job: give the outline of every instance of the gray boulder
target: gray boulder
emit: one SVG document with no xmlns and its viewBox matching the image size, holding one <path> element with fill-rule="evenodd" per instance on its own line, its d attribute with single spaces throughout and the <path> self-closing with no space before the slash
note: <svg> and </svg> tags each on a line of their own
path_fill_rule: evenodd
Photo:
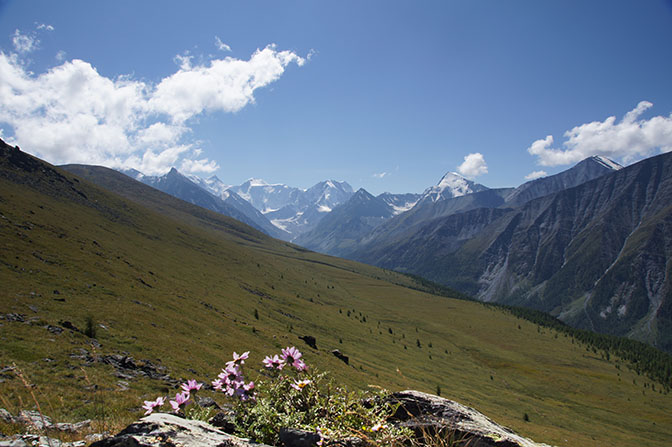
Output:
<svg viewBox="0 0 672 447">
<path fill-rule="evenodd" d="M 207 423 L 201 421 L 184 419 L 174 415 L 161 413 L 154 413 L 130 425 L 116 436 L 92 443 L 90 447 L 163 447 L 167 446 L 204 447 L 225 447 L 264 446 L 226 433 Z"/>
<path fill-rule="evenodd" d="M 411 390 L 393 393 L 387 400 L 392 403 L 399 405 L 391 421 L 410 428 L 420 437 L 431 436 L 438 433 L 444 436 L 450 434 L 452 439 L 467 442 L 470 447 L 549 447 L 548 445 L 537 443 L 516 434 L 509 429 L 497 424 L 476 410 L 453 401 L 433 395 Z"/>
</svg>

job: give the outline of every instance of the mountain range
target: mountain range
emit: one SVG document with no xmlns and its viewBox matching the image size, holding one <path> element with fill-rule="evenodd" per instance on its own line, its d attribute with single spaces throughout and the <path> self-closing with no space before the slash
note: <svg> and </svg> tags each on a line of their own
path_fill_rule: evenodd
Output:
<svg viewBox="0 0 672 447">
<path fill-rule="evenodd" d="M 147 176 L 136 170 L 121 170 L 124 174 L 155 188 L 188 202 L 237 219 L 252 226 L 269 235 L 284 240 L 292 240 L 298 235 L 313 228 L 319 220 L 336 206 L 348 200 L 353 194 L 352 188 L 348 183 L 331 180 L 320 182 L 308 189 L 302 189 L 281 184 L 269 184 L 260 179 L 250 179 L 238 186 L 227 185 L 215 176 L 205 179 L 192 175 L 187 177 L 173 168 L 164 176 Z"/>
<path fill-rule="evenodd" d="M 616 335 L 623 335 L 646 341 L 664 350 L 672 351 L 672 226 L 672 154 L 662 154 L 624 168 L 595 157 L 585 160 L 569 170 L 551 177 L 535 180 L 512 190 L 488 190 L 434 203 L 427 207 L 421 202 L 408 212 L 392 218 L 348 245 L 354 248 L 331 253 L 391 269 L 413 273 L 452 287 L 485 301 L 519 305 L 547 312 L 574 326 Z"/>
<path fill-rule="evenodd" d="M 281 239 L 287 239 L 289 234 L 271 224 L 262 214 L 247 201 L 243 199 L 234 192 L 223 188 L 218 195 L 213 194 L 204 189 L 206 185 L 214 191 L 221 184 L 212 177 L 210 182 L 203 181 L 197 177 L 188 177 L 180 173 L 173 167 L 168 173 L 162 176 L 147 176 L 135 170 L 121 171 L 125 174 L 154 188 L 193 204 L 236 219 L 253 227 L 273 237 Z M 77 172 L 81 165 L 64 165 L 63 168 L 72 172 Z M 193 180 L 202 182 L 197 183 Z"/>
</svg>

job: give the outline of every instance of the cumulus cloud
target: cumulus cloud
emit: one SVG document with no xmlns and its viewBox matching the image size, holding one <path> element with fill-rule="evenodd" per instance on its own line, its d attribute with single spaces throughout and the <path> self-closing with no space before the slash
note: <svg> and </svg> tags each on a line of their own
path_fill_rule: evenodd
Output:
<svg viewBox="0 0 672 447">
<path fill-rule="evenodd" d="M 304 64 L 305 59 L 290 51 L 277 51 L 274 45 L 270 45 L 262 50 L 257 50 L 248 61 L 229 58 L 210 61 L 209 65 L 192 66 L 184 63 L 176 73 L 163 79 L 157 86 L 148 104 L 152 110 L 169 116 L 173 122 L 181 123 L 200 113 L 217 111 L 236 112 L 254 101 L 254 91 L 275 81 L 283 74 L 287 65 L 293 62 L 300 66 Z"/>
<path fill-rule="evenodd" d="M 628 164 L 640 158 L 653 155 L 657 152 L 665 152 L 672 151 L 672 113 L 668 116 L 657 116 L 647 119 L 641 118 L 642 114 L 654 105 L 650 102 L 642 101 L 632 110 L 626 113 L 624 117 L 618 123 L 613 115 L 601 122 L 596 121 L 578 126 L 564 133 L 565 140 L 560 147 L 554 147 L 554 141 L 553 136 L 549 135 L 532 143 L 528 150 L 530 154 L 537 157 L 539 165 L 548 166 L 554 166 L 575 163 L 592 155 L 600 155 L 619 161 L 623 164 Z"/>
<path fill-rule="evenodd" d="M 215 36 L 215 44 L 217 48 L 221 51 L 230 52 L 232 51 L 231 47 L 227 44 L 221 41 L 221 39 L 217 36 Z"/>
<path fill-rule="evenodd" d="M 201 114 L 215 111 L 236 112 L 254 101 L 254 92 L 279 79 L 290 63 L 302 64 L 306 61 L 291 51 L 278 51 L 272 44 L 256 52 L 247 60 L 229 58 L 209 61 L 206 65 L 192 66 L 190 58 L 183 62 L 177 72 L 164 78 L 157 85 L 123 76 L 113 79 L 103 76 L 90 63 L 77 59 L 65 62 L 37 75 L 28 71 L 19 54 L 0 52 L 0 121 L 22 147 L 55 164 L 68 163 L 100 164 L 114 168 L 134 168 L 150 175 L 163 173 L 173 166 L 180 166 L 188 172 L 212 172 L 218 168 L 215 161 L 200 157 L 202 152 L 187 141 L 191 131 L 189 120 Z"/>
<path fill-rule="evenodd" d="M 200 159 L 196 160 L 190 159 L 183 159 L 180 167 L 180 171 L 191 174 L 192 173 L 205 173 L 210 174 L 214 172 L 219 168 L 217 164 L 214 160 L 210 160 L 206 159 Z"/>
<path fill-rule="evenodd" d="M 548 175 L 546 171 L 541 170 L 537 171 L 533 171 L 524 177 L 526 180 L 532 180 L 547 176 Z"/>
<path fill-rule="evenodd" d="M 42 23 L 43 24 L 37 24 L 36 29 L 41 30 L 50 31 L 54 31 L 55 28 L 51 25 Z"/>
<path fill-rule="evenodd" d="M 488 173 L 488 169 L 484 157 L 481 153 L 471 153 L 464 157 L 464 162 L 458 166 L 458 172 L 466 177 L 474 178 L 480 175 Z"/>
</svg>

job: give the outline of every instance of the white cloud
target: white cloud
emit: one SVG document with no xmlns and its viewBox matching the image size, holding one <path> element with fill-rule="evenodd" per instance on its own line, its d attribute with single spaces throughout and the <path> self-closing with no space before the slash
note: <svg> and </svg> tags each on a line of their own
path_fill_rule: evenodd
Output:
<svg viewBox="0 0 672 447">
<path fill-rule="evenodd" d="M 382 172 L 380 173 L 376 173 L 372 174 L 372 177 L 376 178 L 381 179 L 390 174 L 387 172 Z"/>
<path fill-rule="evenodd" d="M 210 174 L 216 171 L 219 167 L 215 161 L 211 161 L 207 159 L 191 160 L 193 159 L 184 159 L 181 164 L 180 171 L 190 174 L 193 173 L 205 173 Z"/>
<path fill-rule="evenodd" d="M 288 64 L 294 62 L 301 66 L 306 60 L 289 51 L 276 51 L 274 44 L 261 50 L 257 50 L 248 61 L 231 58 L 212 60 L 208 66 L 203 65 L 193 66 L 183 64 L 177 73 L 165 78 L 159 83 L 148 104 L 152 110 L 168 115 L 175 122 L 181 123 L 200 113 L 217 111 L 237 112 L 250 103 L 254 103 L 254 91 L 275 81 L 283 74 Z"/>
<path fill-rule="evenodd" d="M 526 180 L 532 180 L 547 176 L 548 175 L 546 171 L 541 170 L 537 171 L 533 171 L 524 177 Z"/>
<path fill-rule="evenodd" d="M 488 169 L 484 157 L 481 153 L 471 153 L 464 157 L 464 162 L 458 166 L 458 172 L 466 177 L 474 178 L 480 175 L 488 173 Z"/>
<path fill-rule="evenodd" d="M 622 120 L 617 123 L 615 116 L 610 116 L 602 122 L 596 121 L 578 126 L 564 133 L 565 140 L 561 148 L 553 147 L 554 138 L 550 135 L 543 139 L 537 140 L 527 149 L 530 154 L 538 157 L 538 164 L 545 166 L 554 166 L 575 163 L 593 155 L 601 155 L 616 160 L 620 160 L 621 164 L 627 164 L 640 158 L 652 155 L 658 151 L 665 152 L 672 151 L 672 113 L 668 116 L 655 116 L 649 119 L 640 119 L 641 115 L 654 104 L 643 100 L 632 110 L 625 114 Z"/>
<path fill-rule="evenodd" d="M 41 23 L 43 24 L 38 24 L 35 28 L 39 30 L 54 31 L 54 27 L 52 25 Z"/>
<path fill-rule="evenodd" d="M 33 35 L 22 34 L 17 28 L 12 37 L 12 43 L 14 47 L 15 51 L 21 54 L 25 54 L 31 52 L 37 48 L 39 44 L 39 40 Z"/>
<path fill-rule="evenodd" d="M 215 36 L 215 44 L 216 46 L 220 51 L 231 52 L 232 50 L 230 46 L 223 42 L 222 42 L 218 36 Z"/>
<path fill-rule="evenodd" d="M 61 50 L 62 51 L 58 51 L 55 57 L 55 59 L 59 62 L 63 62 L 66 58 L 67 53 L 65 51 Z"/>
<path fill-rule="evenodd" d="M 149 175 L 163 173 L 173 166 L 180 166 L 189 172 L 212 172 L 217 169 L 217 162 L 203 157 L 200 149 L 192 150 L 192 144 L 185 140 L 191 132 L 189 119 L 203 113 L 214 111 L 234 112 L 253 102 L 255 90 L 266 86 L 278 79 L 290 63 L 303 64 L 304 59 L 289 51 L 277 51 L 273 45 L 255 52 L 248 61 L 230 58 L 210 61 L 207 66 L 191 66 L 190 59 L 182 63 L 178 71 L 162 80 L 156 85 L 123 76 L 113 79 L 102 76 L 90 63 L 77 59 L 60 64 L 43 73 L 35 74 L 27 70 L 20 56 L 15 53 L 0 52 L 0 123 L 5 125 L 7 137 L 16 139 L 23 148 L 55 164 L 70 163 L 98 164 L 118 168 L 135 168 Z"/>
</svg>

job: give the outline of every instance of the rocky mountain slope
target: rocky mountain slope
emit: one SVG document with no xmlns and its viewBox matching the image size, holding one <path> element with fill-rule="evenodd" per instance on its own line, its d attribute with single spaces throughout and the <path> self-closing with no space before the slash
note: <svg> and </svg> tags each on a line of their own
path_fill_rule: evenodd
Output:
<svg viewBox="0 0 672 447">
<path fill-rule="evenodd" d="M 622 169 L 622 166 L 609 159 L 599 156 L 594 156 L 583 160 L 571 168 L 558 174 L 537 179 L 527 182 L 517 188 L 505 197 L 506 205 L 512 207 L 522 205 L 530 200 L 564 190 L 581 184 L 609 173 Z"/>
<path fill-rule="evenodd" d="M 549 312 L 572 325 L 612 334 L 625 335 L 649 342 L 668 351 L 672 350 L 671 312 L 672 304 L 672 184 L 672 154 L 662 154 L 566 190 L 532 200 L 514 209 L 478 209 L 429 221 L 417 226 L 411 235 L 376 251 L 366 247 L 355 254 L 354 258 L 388 268 L 416 273 L 472 294 L 482 300 L 521 305 Z"/>
<path fill-rule="evenodd" d="M 338 256 L 342 253 L 348 253 L 356 247 L 361 236 L 368 233 L 383 222 L 393 216 L 395 211 L 393 207 L 381 198 L 373 196 L 364 189 L 359 189 L 347 202 L 335 208 L 318 222 L 312 230 L 298 236 L 293 242 L 297 244 L 320 252 Z"/>
</svg>

